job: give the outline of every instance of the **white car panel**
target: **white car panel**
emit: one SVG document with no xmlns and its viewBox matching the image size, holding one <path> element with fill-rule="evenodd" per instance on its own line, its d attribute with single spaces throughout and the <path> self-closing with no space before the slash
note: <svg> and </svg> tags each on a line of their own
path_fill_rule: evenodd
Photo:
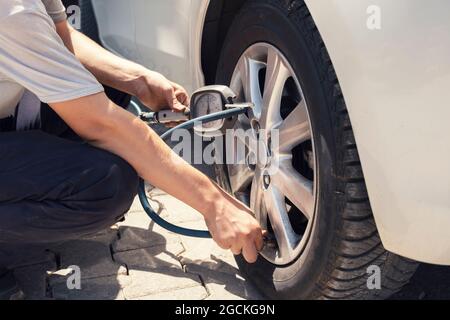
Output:
<svg viewBox="0 0 450 320">
<path fill-rule="evenodd" d="M 448 103 L 450 99 L 450 18 L 450 1 L 446 0 L 305 0 L 308 6 L 330 53 L 349 111 L 363 167 L 370 199 L 380 234 L 385 248 L 398 254 L 421 261 L 450 265 L 450 110 Z M 370 5 L 378 5 L 381 10 L 381 30 L 368 30 L 366 23 L 368 18 L 367 9 Z"/>
<path fill-rule="evenodd" d="M 135 22 L 133 13 L 129 1 L 117 0 L 93 0 L 92 2 L 99 29 L 99 35 L 102 42 L 103 46 L 116 53 L 131 60 L 136 61 L 138 57 L 137 53 L 137 49 L 135 45 Z"/>
<path fill-rule="evenodd" d="M 101 41 L 106 47 L 153 70 L 160 72 L 170 79 L 182 85 L 191 93 L 203 85 L 204 81 L 201 69 L 201 43 L 204 20 L 209 2 L 205 0 L 132 0 L 128 1 L 118 0 L 113 1 L 107 0 L 94 0 L 95 12 L 99 20 Z M 124 11 L 124 18 L 114 13 Z M 113 20 L 116 26 L 111 25 Z"/>
</svg>

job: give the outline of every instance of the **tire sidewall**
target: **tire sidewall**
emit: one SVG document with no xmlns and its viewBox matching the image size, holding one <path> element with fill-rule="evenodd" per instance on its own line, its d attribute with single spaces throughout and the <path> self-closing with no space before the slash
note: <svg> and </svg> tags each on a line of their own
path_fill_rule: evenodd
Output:
<svg viewBox="0 0 450 320">
<path fill-rule="evenodd" d="M 239 59 L 246 49 L 256 43 L 262 42 L 271 44 L 281 51 L 290 63 L 301 85 L 308 107 L 314 139 L 314 144 L 318 165 L 318 194 L 316 206 L 316 217 L 314 221 L 309 241 L 302 254 L 296 261 L 286 266 L 276 266 L 261 257 L 252 265 L 246 263 L 241 256 L 236 258 L 241 269 L 245 274 L 250 275 L 249 279 L 270 298 L 296 299 L 303 298 L 312 298 L 323 273 L 332 255 L 334 231 L 338 223 L 337 214 L 337 202 L 335 198 L 336 183 L 334 178 L 336 174 L 335 165 L 336 154 L 331 112 L 329 107 L 332 101 L 327 101 L 327 90 L 331 88 L 324 88 L 321 78 L 323 75 L 317 63 L 318 58 L 308 45 L 308 32 L 300 23 L 288 18 L 286 9 L 276 1 L 261 3 L 255 1 L 247 4 L 239 14 L 234 22 L 225 42 L 219 62 L 217 76 L 217 83 L 229 85 L 235 67 Z M 221 167 L 219 171 L 224 172 L 225 168 Z"/>
</svg>

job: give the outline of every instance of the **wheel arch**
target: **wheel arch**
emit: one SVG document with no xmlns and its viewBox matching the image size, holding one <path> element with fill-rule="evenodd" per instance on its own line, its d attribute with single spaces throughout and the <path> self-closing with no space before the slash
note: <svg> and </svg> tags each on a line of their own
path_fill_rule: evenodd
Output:
<svg viewBox="0 0 450 320">
<path fill-rule="evenodd" d="M 201 46 L 201 63 L 203 74 L 204 74 L 205 84 L 214 84 L 221 50 L 225 42 L 225 39 L 228 32 L 236 15 L 242 7 L 248 0 L 210 0 L 205 17 L 203 28 Z"/>
</svg>

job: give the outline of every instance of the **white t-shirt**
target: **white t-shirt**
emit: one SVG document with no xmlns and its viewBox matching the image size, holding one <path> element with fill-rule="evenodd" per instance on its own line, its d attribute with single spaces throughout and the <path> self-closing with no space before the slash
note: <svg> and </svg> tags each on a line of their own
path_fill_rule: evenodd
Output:
<svg viewBox="0 0 450 320">
<path fill-rule="evenodd" d="M 0 0 L 0 119 L 13 115 L 18 104 L 22 102 L 29 105 L 31 100 L 39 100 L 45 103 L 53 103 L 66 101 L 101 92 L 104 90 L 92 74 L 84 68 L 71 52 L 67 49 L 56 31 L 55 23 L 66 19 L 65 8 L 60 0 Z"/>
</svg>

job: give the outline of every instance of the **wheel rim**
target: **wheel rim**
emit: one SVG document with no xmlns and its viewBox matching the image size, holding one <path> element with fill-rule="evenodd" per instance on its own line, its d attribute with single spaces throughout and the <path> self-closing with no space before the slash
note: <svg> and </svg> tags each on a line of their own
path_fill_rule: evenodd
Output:
<svg viewBox="0 0 450 320">
<path fill-rule="evenodd" d="M 245 138 L 239 142 L 245 144 L 247 163 L 227 165 L 231 190 L 236 197 L 250 205 L 263 229 L 269 230 L 273 243 L 265 246 L 261 254 L 268 261 L 277 265 L 286 265 L 297 259 L 307 244 L 315 216 L 317 182 L 316 175 L 317 169 L 312 130 L 306 102 L 298 79 L 285 56 L 274 46 L 264 43 L 257 43 L 248 48 L 240 58 L 233 74 L 230 86 L 237 95 L 240 102 L 251 102 L 255 104 L 253 111 L 239 117 L 235 129 L 251 130 L 252 136 L 265 146 L 263 153 Z M 255 166 L 249 159 L 255 158 L 266 158 L 264 162 L 257 160 Z M 279 143 L 274 143 L 274 135 Z"/>
</svg>

